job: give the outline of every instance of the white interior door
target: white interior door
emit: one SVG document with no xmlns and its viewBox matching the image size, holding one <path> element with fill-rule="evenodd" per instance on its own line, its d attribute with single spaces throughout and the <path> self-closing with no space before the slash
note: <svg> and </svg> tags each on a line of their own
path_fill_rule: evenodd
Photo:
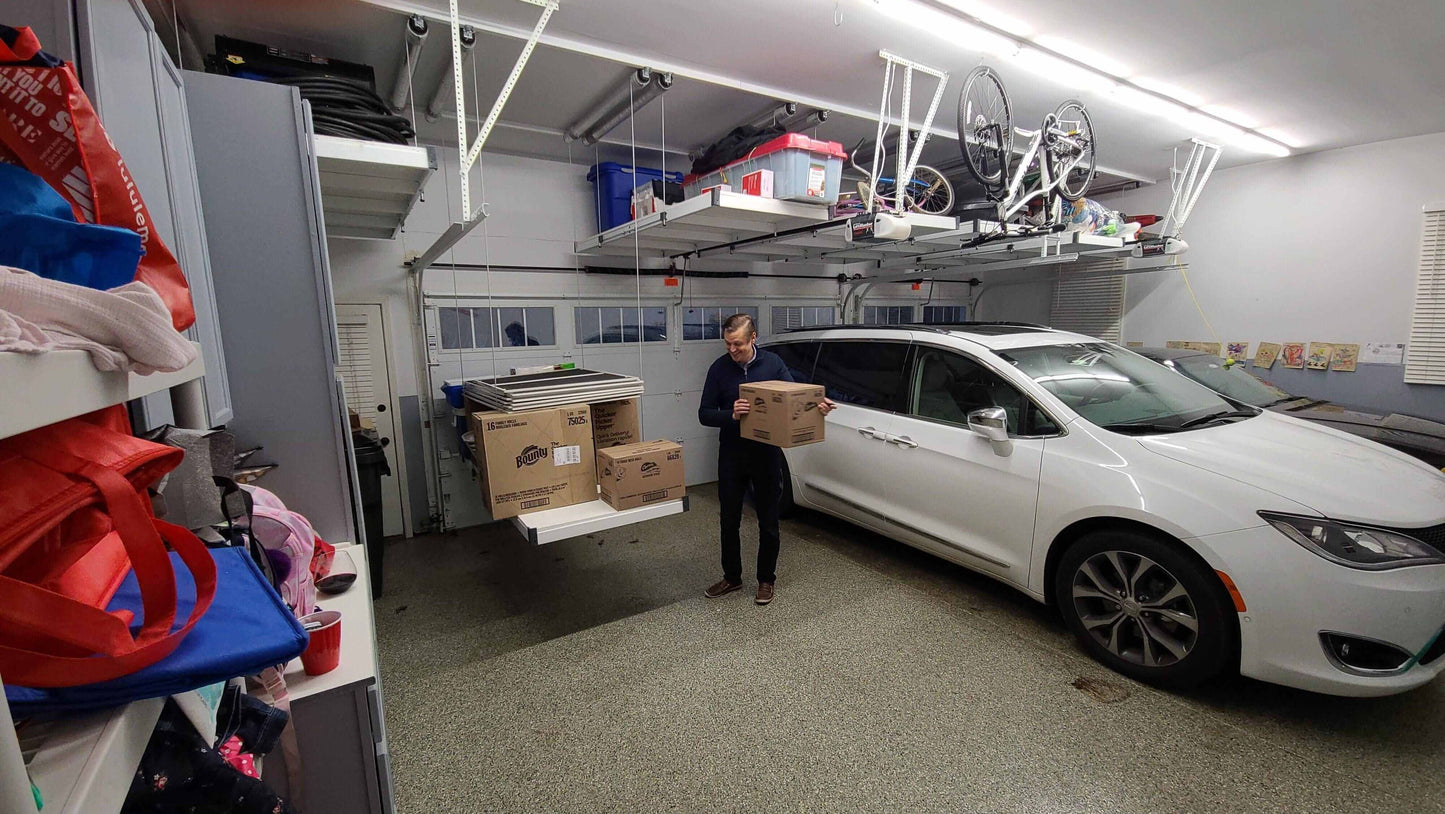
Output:
<svg viewBox="0 0 1445 814">
<path fill-rule="evenodd" d="M 342 378 L 348 408 L 374 423 L 384 447 L 391 475 L 382 477 L 384 535 L 389 536 L 402 534 L 405 527 L 402 505 L 400 461 L 394 441 L 396 437 L 386 350 L 382 310 L 380 304 L 336 304 L 339 347 L 338 370 Z"/>
</svg>

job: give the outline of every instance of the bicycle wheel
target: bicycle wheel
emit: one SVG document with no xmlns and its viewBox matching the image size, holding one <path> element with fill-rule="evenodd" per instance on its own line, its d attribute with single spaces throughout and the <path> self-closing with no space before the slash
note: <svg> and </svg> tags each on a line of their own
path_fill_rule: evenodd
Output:
<svg viewBox="0 0 1445 814">
<path fill-rule="evenodd" d="M 1058 192 L 1071 202 L 1085 195 L 1096 173 L 1095 137 L 1090 118 L 1082 103 L 1075 100 L 1068 100 L 1061 104 L 1054 113 L 1058 128 L 1068 134 L 1067 139 L 1060 137 L 1048 148 L 1051 174 L 1058 179 Z"/>
<path fill-rule="evenodd" d="M 931 214 L 947 214 L 952 211 L 954 202 L 954 192 L 950 183 L 937 169 L 924 165 L 918 165 L 906 191 L 908 209 L 917 212 Z"/>
<path fill-rule="evenodd" d="M 973 176 L 986 187 L 1000 187 L 1006 183 L 1007 163 L 1011 153 L 1013 133 L 1010 104 L 998 74 L 988 67 L 980 66 L 973 69 L 967 77 L 959 97 L 958 124 L 960 147 L 965 164 Z"/>
</svg>

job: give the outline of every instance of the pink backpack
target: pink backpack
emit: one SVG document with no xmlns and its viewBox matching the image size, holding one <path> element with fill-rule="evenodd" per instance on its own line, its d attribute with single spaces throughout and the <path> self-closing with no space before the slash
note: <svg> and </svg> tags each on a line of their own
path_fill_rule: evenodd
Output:
<svg viewBox="0 0 1445 814">
<path fill-rule="evenodd" d="M 315 611 L 317 591 L 312 570 L 312 563 L 317 541 L 316 533 L 307 519 L 302 515 L 288 510 L 277 496 L 262 488 L 246 485 L 241 487 L 251 493 L 254 505 L 251 517 L 251 533 L 264 550 L 273 570 L 275 584 L 282 599 L 299 618 Z"/>
</svg>

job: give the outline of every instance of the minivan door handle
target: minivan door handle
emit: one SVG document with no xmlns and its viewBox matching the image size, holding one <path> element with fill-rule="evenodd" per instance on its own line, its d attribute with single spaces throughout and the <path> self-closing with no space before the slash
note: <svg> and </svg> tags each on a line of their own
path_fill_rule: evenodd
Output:
<svg viewBox="0 0 1445 814">
<path fill-rule="evenodd" d="M 887 436 L 885 439 L 887 443 L 895 444 L 904 448 L 910 449 L 917 448 L 919 444 L 906 436 Z"/>
<path fill-rule="evenodd" d="M 883 440 L 887 438 L 886 434 L 880 432 L 873 427 L 869 426 L 870 427 L 861 427 L 857 430 L 861 435 L 876 440 Z"/>
</svg>

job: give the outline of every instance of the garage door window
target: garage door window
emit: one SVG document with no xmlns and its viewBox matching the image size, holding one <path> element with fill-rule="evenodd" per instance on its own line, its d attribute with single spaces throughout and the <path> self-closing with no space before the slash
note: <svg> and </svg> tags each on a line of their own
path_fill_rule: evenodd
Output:
<svg viewBox="0 0 1445 814">
<path fill-rule="evenodd" d="M 635 307 L 579 307 L 574 309 L 576 340 L 579 345 L 602 344 L 619 344 L 643 342 L 662 342 L 667 340 L 666 306 L 646 306 L 639 308 Z"/>
<path fill-rule="evenodd" d="M 683 335 L 684 340 L 715 340 L 721 338 L 721 324 L 731 316 L 740 313 L 749 314 L 757 325 L 759 313 L 757 306 L 706 306 L 686 309 L 684 316 Z"/>
<path fill-rule="evenodd" d="M 913 322 L 913 306 L 905 305 L 903 306 L 865 306 L 864 313 L 864 324 L 885 324 L 889 325 L 906 324 Z"/>
<path fill-rule="evenodd" d="M 556 346 L 554 309 L 550 307 L 511 307 L 494 309 L 485 307 L 441 307 L 436 310 L 442 349 L 457 350 L 517 347 Z"/>
<path fill-rule="evenodd" d="M 774 306 L 771 310 L 771 330 L 774 334 L 793 329 L 834 324 L 834 307 L 794 306 Z"/>
<path fill-rule="evenodd" d="M 904 385 L 908 347 L 906 343 L 888 342 L 835 341 L 822 342 L 811 383 L 823 385 L 829 398 L 859 406 L 898 412 L 905 404 Z"/>
</svg>

